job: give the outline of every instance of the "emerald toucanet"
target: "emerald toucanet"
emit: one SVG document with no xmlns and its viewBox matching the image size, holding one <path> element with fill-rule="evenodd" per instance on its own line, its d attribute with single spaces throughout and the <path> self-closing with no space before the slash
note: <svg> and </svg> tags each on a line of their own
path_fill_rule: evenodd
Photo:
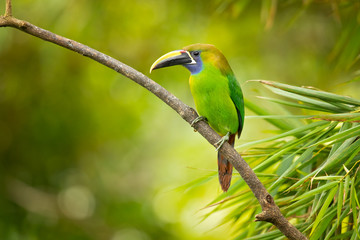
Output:
<svg viewBox="0 0 360 240">
<path fill-rule="evenodd" d="M 223 138 L 218 144 L 218 150 L 224 142 L 228 141 L 233 147 L 236 134 L 240 137 L 243 128 L 244 120 L 244 104 L 242 91 L 227 60 L 224 56 L 215 46 L 208 44 L 194 44 L 183 48 L 183 50 L 178 50 L 167 53 L 154 62 L 151 67 L 150 72 L 155 69 L 176 65 L 181 65 L 187 68 L 191 73 L 189 81 L 191 93 L 194 99 L 195 105 L 200 117 L 193 122 L 194 123 L 200 120 L 206 120 L 211 127 Z M 218 152 L 218 163 L 219 181 L 223 191 L 227 191 L 230 185 L 233 166 L 223 155 Z"/>
</svg>

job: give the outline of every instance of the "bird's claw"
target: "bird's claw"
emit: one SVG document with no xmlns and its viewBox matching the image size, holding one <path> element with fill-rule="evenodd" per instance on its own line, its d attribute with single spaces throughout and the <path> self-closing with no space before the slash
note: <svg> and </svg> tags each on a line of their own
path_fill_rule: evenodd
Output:
<svg viewBox="0 0 360 240">
<path fill-rule="evenodd" d="M 203 116 L 198 116 L 198 117 L 194 119 L 191 123 L 191 127 L 195 126 L 193 125 L 201 121 L 206 121 L 207 123 L 207 118 Z"/>
<path fill-rule="evenodd" d="M 219 150 L 225 142 L 229 140 L 230 132 L 229 132 L 224 136 L 219 140 L 219 141 L 214 144 L 217 145 L 218 145 L 215 151 L 219 151 Z"/>
</svg>

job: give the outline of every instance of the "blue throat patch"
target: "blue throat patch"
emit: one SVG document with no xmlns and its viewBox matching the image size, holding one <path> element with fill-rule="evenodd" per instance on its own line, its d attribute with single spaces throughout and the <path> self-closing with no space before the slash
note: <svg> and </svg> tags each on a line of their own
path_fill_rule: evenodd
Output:
<svg viewBox="0 0 360 240">
<path fill-rule="evenodd" d="M 203 65 L 201 58 L 199 57 L 200 58 L 196 59 L 196 64 L 183 64 L 183 66 L 187 68 L 190 71 L 192 75 L 200 73 L 202 71 Z"/>
</svg>

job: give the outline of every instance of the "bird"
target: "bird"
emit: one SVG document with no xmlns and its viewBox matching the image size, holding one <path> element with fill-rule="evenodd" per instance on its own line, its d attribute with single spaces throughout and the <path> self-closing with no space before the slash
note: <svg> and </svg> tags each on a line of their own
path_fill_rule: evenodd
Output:
<svg viewBox="0 0 360 240">
<path fill-rule="evenodd" d="M 244 124 L 244 102 L 242 90 L 227 60 L 221 51 L 217 49 L 214 45 L 197 43 L 187 46 L 180 50 L 176 50 L 165 54 L 156 60 L 152 65 L 150 69 L 150 73 L 156 69 L 178 65 L 182 65 L 191 72 L 189 80 L 190 90 L 193 97 L 196 109 L 199 115 L 191 124 L 192 126 L 196 123 L 203 120 L 207 122 L 213 130 L 219 134 L 222 138 L 217 144 L 217 150 L 219 150 L 225 141 L 234 146 L 236 134 L 240 138 Z M 223 191 L 227 192 L 230 186 L 233 167 L 231 163 L 218 151 L 218 172 L 219 182 Z"/>
</svg>

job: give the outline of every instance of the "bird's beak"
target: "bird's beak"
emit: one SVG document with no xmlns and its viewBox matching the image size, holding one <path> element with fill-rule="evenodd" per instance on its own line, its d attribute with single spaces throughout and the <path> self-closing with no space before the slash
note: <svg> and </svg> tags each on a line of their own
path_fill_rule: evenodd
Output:
<svg viewBox="0 0 360 240">
<path fill-rule="evenodd" d="M 166 67 L 177 65 L 186 64 L 196 64 L 196 61 L 194 60 L 189 52 L 184 50 L 176 50 L 171 52 L 170 52 L 162 56 L 153 63 L 150 69 L 150 72 L 155 69 Z"/>
</svg>

